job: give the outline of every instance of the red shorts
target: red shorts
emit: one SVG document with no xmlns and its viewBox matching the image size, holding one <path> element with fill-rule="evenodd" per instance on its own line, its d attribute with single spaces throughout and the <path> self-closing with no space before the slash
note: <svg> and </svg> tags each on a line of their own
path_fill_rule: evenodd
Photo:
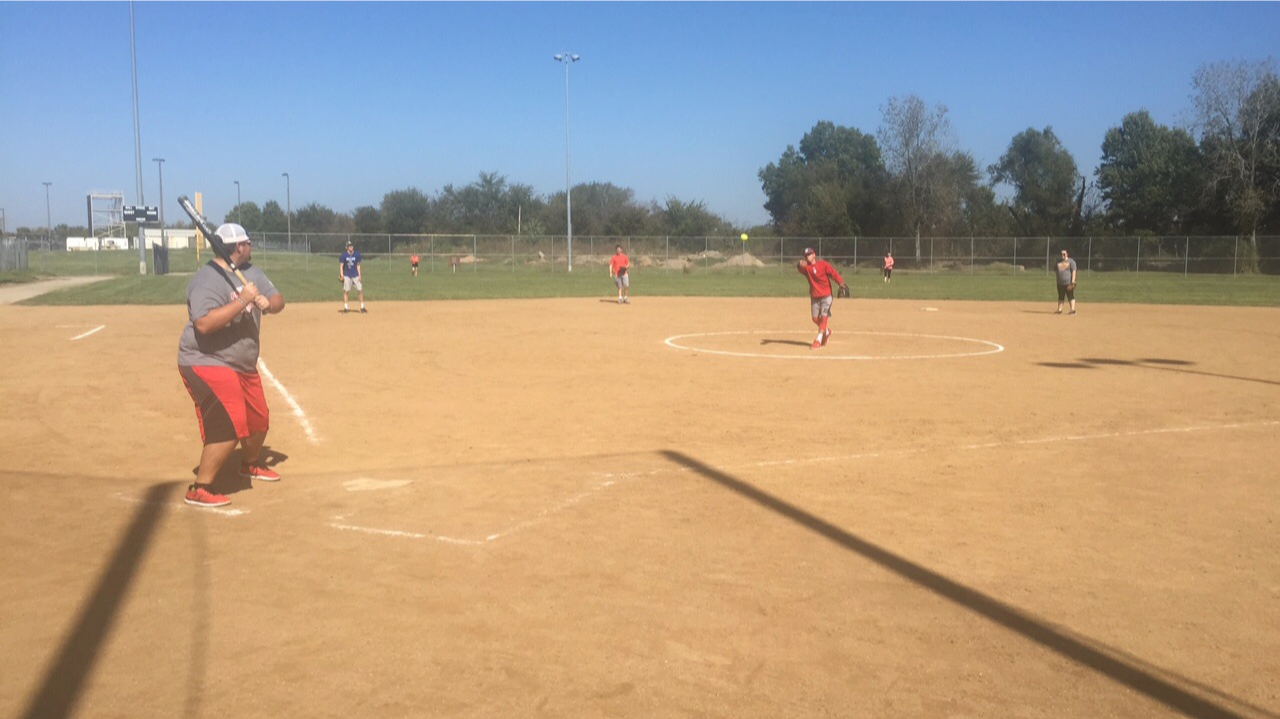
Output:
<svg viewBox="0 0 1280 719">
<path fill-rule="evenodd" d="M 186 387 L 195 404 L 202 440 L 205 445 L 246 438 L 252 434 L 266 433 L 269 428 L 269 413 L 259 374 L 247 373 L 220 366 L 179 366 L 179 370 Z"/>
</svg>

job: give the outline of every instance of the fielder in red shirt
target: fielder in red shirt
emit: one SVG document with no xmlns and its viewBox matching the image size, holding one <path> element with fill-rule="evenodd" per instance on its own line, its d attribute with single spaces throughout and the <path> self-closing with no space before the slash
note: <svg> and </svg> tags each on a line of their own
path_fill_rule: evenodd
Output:
<svg viewBox="0 0 1280 719">
<path fill-rule="evenodd" d="M 629 304 L 629 259 L 620 244 L 615 247 L 615 255 L 610 258 L 609 271 L 618 291 L 618 304 Z"/>
<path fill-rule="evenodd" d="M 797 264 L 797 269 L 809 281 L 811 304 L 811 320 L 820 328 L 817 336 L 810 349 L 817 349 L 826 345 L 832 333 L 828 326 L 832 303 L 832 294 L 830 278 L 834 278 L 842 293 L 847 296 L 848 288 L 840 274 L 830 263 L 817 258 L 816 253 L 812 248 L 804 248 L 804 259 Z"/>
</svg>

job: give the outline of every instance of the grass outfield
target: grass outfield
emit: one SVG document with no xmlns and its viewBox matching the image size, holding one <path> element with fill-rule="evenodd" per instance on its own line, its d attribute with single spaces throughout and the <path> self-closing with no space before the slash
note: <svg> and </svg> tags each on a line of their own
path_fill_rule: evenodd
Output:
<svg viewBox="0 0 1280 719">
<path fill-rule="evenodd" d="M 603 265 L 578 265 L 572 274 L 559 269 L 505 265 L 461 266 L 456 273 L 437 265 L 434 272 L 425 264 L 418 278 L 411 275 L 404 257 L 366 256 L 363 270 L 368 302 L 559 297 L 612 297 L 615 291 Z M 46 253 L 25 272 L 0 274 L 0 282 L 28 281 L 48 277 L 97 274 L 116 275 L 113 279 L 50 293 L 21 302 L 30 305 L 157 305 L 185 303 L 185 284 L 197 265 L 194 254 L 174 251 L 169 262 L 174 275 L 138 276 L 136 253 Z M 1082 303 L 1118 303 L 1252 306 L 1280 306 L 1280 277 L 1251 275 L 1189 275 L 1148 272 L 1081 273 L 1078 300 Z M 891 299 L 1025 301 L 1057 302 L 1053 279 L 1040 271 L 1012 272 L 1006 267 L 993 270 L 924 272 L 896 270 L 891 284 L 885 284 L 874 270 L 841 268 L 855 297 Z M 658 268 L 634 268 L 631 287 L 634 296 L 713 296 L 780 297 L 803 296 L 806 285 L 790 265 L 685 272 Z M 255 260 L 291 302 L 338 302 L 342 299 L 335 257 L 268 252 Z"/>
</svg>

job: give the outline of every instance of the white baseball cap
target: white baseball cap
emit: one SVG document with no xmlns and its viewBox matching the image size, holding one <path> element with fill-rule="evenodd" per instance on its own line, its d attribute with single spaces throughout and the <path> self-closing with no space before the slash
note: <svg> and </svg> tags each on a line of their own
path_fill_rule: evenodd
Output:
<svg viewBox="0 0 1280 719">
<path fill-rule="evenodd" d="M 234 244 L 242 242 L 249 242 L 250 239 L 246 231 L 241 225 L 234 223 L 227 223 L 218 227 L 215 234 L 227 244 Z"/>
</svg>

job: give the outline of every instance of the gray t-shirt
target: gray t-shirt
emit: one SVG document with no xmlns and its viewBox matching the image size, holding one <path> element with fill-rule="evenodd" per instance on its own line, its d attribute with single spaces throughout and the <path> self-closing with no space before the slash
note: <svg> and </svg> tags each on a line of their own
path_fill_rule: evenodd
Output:
<svg viewBox="0 0 1280 719">
<path fill-rule="evenodd" d="M 1057 284 L 1064 286 L 1072 282 L 1072 275 L 1077 269 L 1077 264 L 1075 260 L 1069 258 L 1065 260 L 1059 260 L 1056 266 L 1057 270 Z"/>
<path fill-rule="evenodd" d="M 230 325 L 204 336 L 195 331 L 193 322 L 237 297 L 243 286 L 235 275 L 210 262 L 201 268 L 190 280 L 187 287 L 187 302 L 189 318 L 180 338 L 178 356 L 178 366 L 224 366 L 243 372 L 255 372 L 259 351 L 259 338 L 261 311 L 252 303 L 236 316 Z M 250 265 L 240 269 L 245 278 L 256 286 L 262 296 L 270 298 L 279 292 L 262 271 Z"/>
</svg>

